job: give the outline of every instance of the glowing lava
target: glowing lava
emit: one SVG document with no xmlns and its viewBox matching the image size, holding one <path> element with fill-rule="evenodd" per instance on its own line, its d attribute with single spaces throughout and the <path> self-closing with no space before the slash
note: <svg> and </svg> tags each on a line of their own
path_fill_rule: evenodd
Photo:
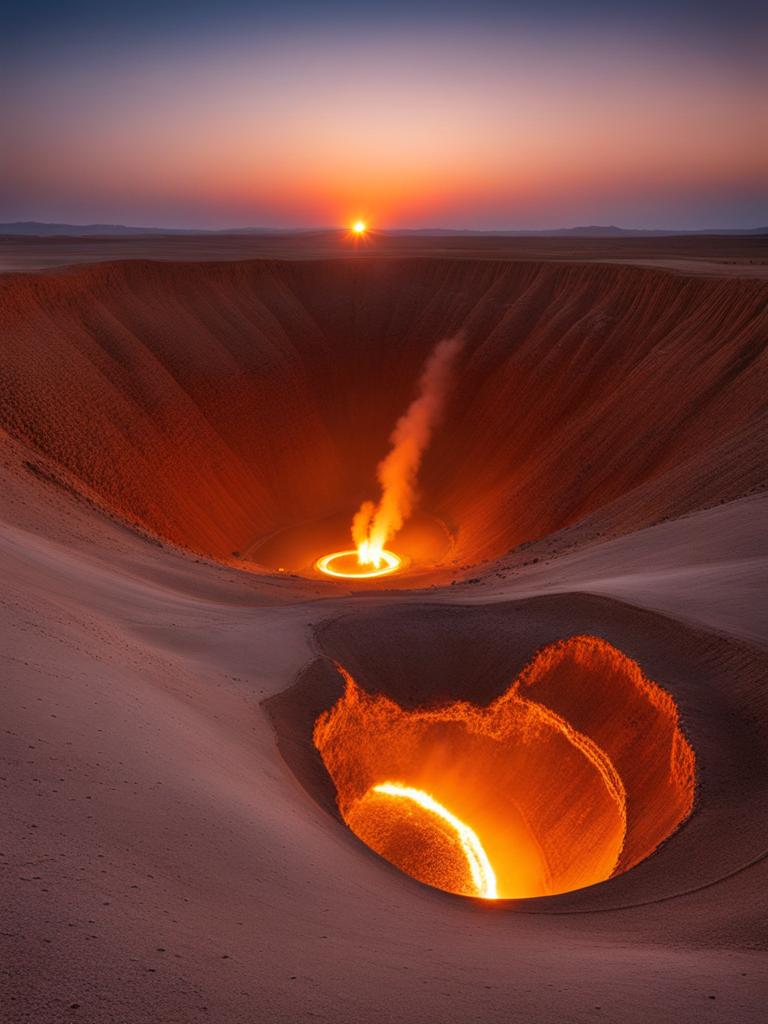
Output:
<svg viewBox="0 0 768 1024">
<path fill-rule="evenodd" d="M 315 566 L 319 571 L 331 576 L 348 579 L 363 579 L 381 577 L 395 572 L 402 566 L 402 559 L 391 551 L 384 549 L 377 553 L 376 558 L 361 555 L 359 549 L 349 549 L 328 554 L 317 560 Z"/>
<path fill-rule="evenodd" d="M 335 787 L 340 815 L 351 831 L 377 854 L 422 883 L 460 895 L 501 899 L 548 896 L 594 885 L 630 868 L 646 857 L 684 821 L 693 806 L 695 756 L 680 729 L 674 698 L 645 676 L 638 665 L 599 637 L 580 636 L 546 646 L 500 696 L 486 706 L 460 700 L 428 707 L 403 707 L 383 693 L 368 693 L 336 662 L 345 689 L 335 704 L 316 719 L 312 740 Z"/>
<path fill-rule="evenodd" d="M 496 877 L 488 857 L 476 833 L 468 826 L 427 793 L 416 788 L 393 783 L 382 783 L 373 787 L 372 792 L 415 803 L 425 811 L 436 816 L 453 830 L 467 862 L 476 896 L 488 899 L 497 899 Z"/>
</svg>

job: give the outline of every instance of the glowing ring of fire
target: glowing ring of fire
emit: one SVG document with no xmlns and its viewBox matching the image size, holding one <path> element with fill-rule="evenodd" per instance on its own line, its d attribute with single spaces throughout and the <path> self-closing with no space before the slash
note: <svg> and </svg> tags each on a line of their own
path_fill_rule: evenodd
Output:
<svg viewBox="0 0 768 1024">
<path fill-rule="evenodd" d="M 388 782 L 371 787 L 373 792 L 411 801 L 438 817 L 451 828 L 460 844 L 468 865 L 477 896 L 487 899 L 498 899 L 497 879 L 487 854 L 474 830 L 458 818 L 429 794 L 416 788 Z"/>
<path fill-rule="evenodd" d="M 382 567 L 369 569 L 364 566 L 360 566 L 360 572 L 343 571 L 332 567 L 334 561 L 343 557 L 357 556 L 357 549 L 348 549 L 350 550 L 339 551 L 326 555 L 316 561 L 315 566 L 319 571 L 331 576 L 347 579 L 363 579 L 379 577 L 393 573 L 401 566 L 402 562 L 401 558 L 392 552 L 385 549 L 381 553 L 381 558 L 384 563 Z"/>
</svg>

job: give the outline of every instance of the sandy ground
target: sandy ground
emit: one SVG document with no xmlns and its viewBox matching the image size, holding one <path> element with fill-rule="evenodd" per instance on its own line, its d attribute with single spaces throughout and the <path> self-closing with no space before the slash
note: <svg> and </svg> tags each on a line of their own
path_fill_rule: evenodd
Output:
<svg viewBox="0 0 768 1024">
<path fill-rule="evenodd" d="M 3 850 L 5 900 L 3 986 L 7 1020 L 170 1021 L 395 1021 L 666 1020 L 759 1021 L 766 991 L 766 744 L 764 690 L 768 633 L 753 615 L 748 621 L 753 645 L 723 637 L 766 574 L 766 554 L 744 560 L 744 545 L 766 508 L 763 498 L 741 501 L 676 522 L 523 571 L 518 578 L 421 597 L 324 599 L 283 588 L 150 544 L 36 482 L 31 492 L 5 480 L 2 530 L 6 829 Z M 509 674 L 543 642 L 568 628 L 602 633 L 638 658 L 677 695 L 707 783 L 694 819 L 670 843 L 632 872 L 591 890 L 533 905 L 488 908 L 423 889 L 371 855 L 310 797 L 280 755 L 261 699 L 283 691 L 318 651 L 312 628 L 351 615 L 373 616 L 378 634 L 401 635 L 387 617 L 404 613 L 416 635 L 433 641 L 434 608 L 447 605 L 461 623 L 480 608 L 494 619 L 491 634 L 509 650 Z M 611 601 L 580 598 L 577 593 L 603 593 L 717 628 L 720 637 Z M 701 593 L 693 608 L 685 599 L 686 583 L 700 576 L 708 541 L 719 586 Z M 521 596 L 567 591 L 557 605 L 527 601 Z M 656 589 L 636 567 L 650 550 Z M 687 563 L 681 537 L 694 537 Z"/>
<path fill-rule="evenodd" d="M 756 495 L 695 513 L 563 556 L 524 569 L 506 570 L 502 559 L 484 578 L 479 601 L 577 591 L 608 596 L 764 646 L 768 643 L 768 609 L 765 598 L 768 575 L 768 496 Z"/>
<path fill-rule="evenodd" d="M 390 236 L 373 233 L 366 244 L 356 245 L 342 234 L 225 236 L 160 236 L 89 238 L 0 236 L 0 272 L 33 271 L 74 264 L 130 259 L 151 259 L 209 261 L 255 259 L 317 259 L 353 255 L 360 258 L 381 257 L 422 257 L 447 256 L 462 259 L 498 259 L 615 262 L 641 266 L 664 267 L 676 273 L 766 279 L 768 275 L 768 236 L 677 236 L 662 238 L 516 238 L 493 236 Z"/>
<path fill-rule="evenodd" d="M 761 606 L 768 578 L 765 496 L 755 492 L 603 538 L 579 524 L 480 566 L 470 581 L 423 590 L 353 593 L 318 582 L 249 574 L 147 537 L 27 465 L 39 454 L 7 436 L 0 446 L 0 507 L 3 775 L 1 1004 L 4 1021 L 157 1024 L 321 1021 L 330 1024 L 432 1022 L 759 1022 L 768 998 L 768 710 L 765 693 L 768 629 Z M 675 696 L 699 766 L 697 809 L 678 834 L 634 870 L 593 888 L 546 900 L 480 905 L 421 887 L 372 854 L 342 827 L 304 774 L 313 754 L 290 690 L 322 705 L 327 696 L 296 683 L 320 655 L 345 656 L 371 687 L 407 675 L 461 688 L 482 653 L 493 670 L 476 684 L 478 700 L 501 688 L 546 642 L 580 631 L 602 636 L 630 655 Z M 276 696 L 283 719 L 263 704 Z M 451 665 L 442 683 L 436 664 Z"/>
</svg>

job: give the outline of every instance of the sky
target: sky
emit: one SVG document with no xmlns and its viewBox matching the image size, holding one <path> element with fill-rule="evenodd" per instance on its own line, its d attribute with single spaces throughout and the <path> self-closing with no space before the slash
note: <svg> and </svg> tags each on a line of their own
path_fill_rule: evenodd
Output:
<svg viewBox="0 0 768 1024">
<path fill-rule="evenodd" d="M 12 0 L 4 15 L 0 47 L 0 219 L 198 228 L 343 226 L 360 217 L 377 228 L 543 229 L 592 224 L 691 229 L 768 225 L 768 5 L 748 2 L 550 0 L 362 2 L 285 0 L 272 4 L 227 0 L 203 3 Z"/>
</svg>

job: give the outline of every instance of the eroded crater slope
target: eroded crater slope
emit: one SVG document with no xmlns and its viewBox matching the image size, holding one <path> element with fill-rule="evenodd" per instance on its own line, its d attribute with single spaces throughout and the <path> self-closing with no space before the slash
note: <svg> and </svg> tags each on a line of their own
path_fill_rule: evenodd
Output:
<svg viewBox="0 0 768 1024">
<path fill-rule="evenodd" d="M 409 400 L 424 357 L 439 339 L 463 332 L 467 344 L 444 422 L 425 458 L 421 479 L 421 508 L 450 530 L 452 565 L 471 565 L 592 515 L 611 532 L 623 532 L 746 492 L 759 482 L 767 310 L 759 281 L 695 278 L 623 266 L 429 259 L 169 264 L 139 261 L 79 268 L 37 276 L 9 275 L 2 282 L 4 353 L 0 394 L 0 426 L 31 449 L 31 459 L 126 519 L 187 548 L 223 559 L 257 549 L 260 540 L 335 517 L 342 523 L 368 494 L 394 420 Z"/>
</svg>

